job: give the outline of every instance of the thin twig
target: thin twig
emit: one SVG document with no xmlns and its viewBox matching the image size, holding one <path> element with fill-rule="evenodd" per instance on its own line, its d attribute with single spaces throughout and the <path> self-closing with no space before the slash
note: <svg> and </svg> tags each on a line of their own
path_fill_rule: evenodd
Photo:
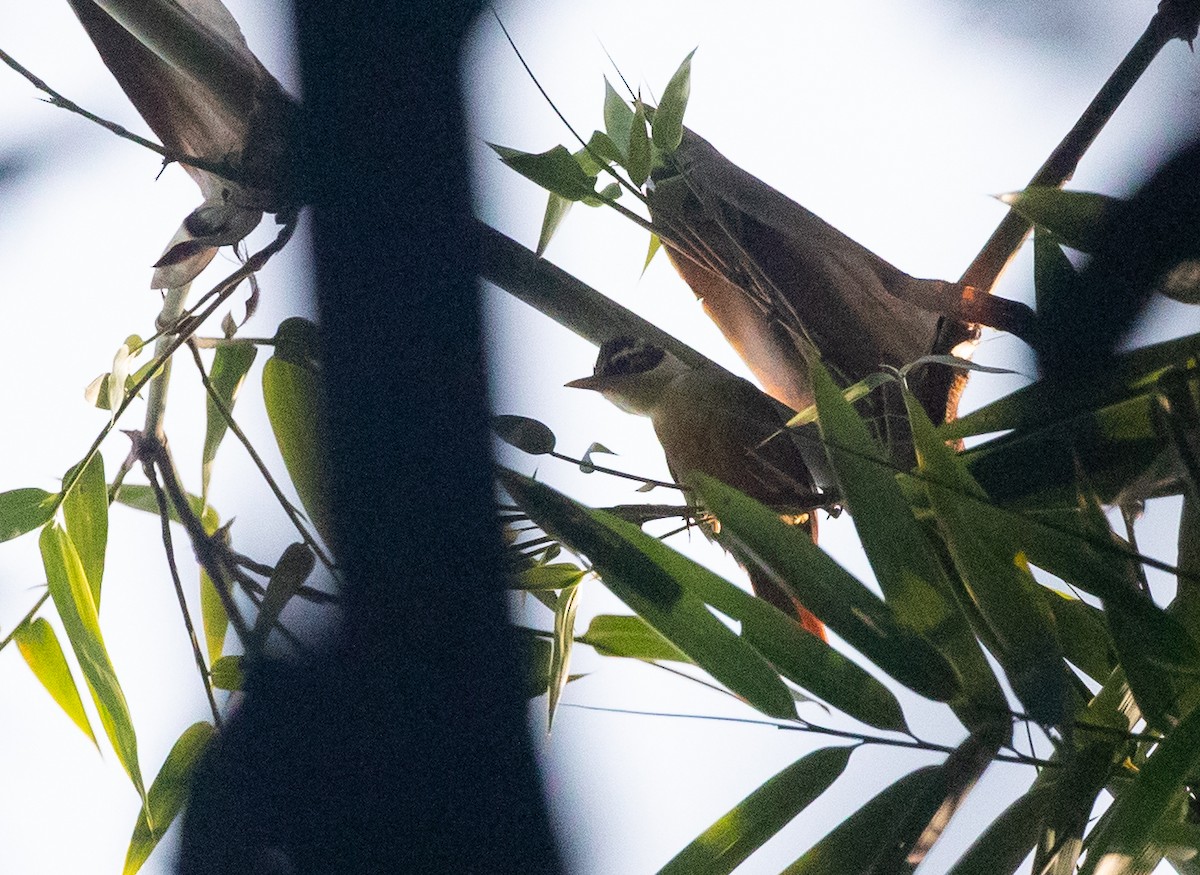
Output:
<svg viewBox="0 0 1200 875">
<path fill-rule="evenodd" d="M 48 103 L 81 116 L 122 138 L 135 143 L 161 156 L 166 163 L 174 162 L 195 167 L 231 181 L 241 181 L 241 173 L 224 161 L 213 161 L 176 152 L 130 131 L 122 126 L 94 114 L 59 93 L 1 49 L 0 60 L 26 79 L 37 89 L 49 96 Z"/>
<path fill-rule="evenodd" d="M 588 467 L 593 471 L 627 479 L 644 484 L 652 485 L 656 487 L 684 490 L 684 487 L 676 483 L 638 476 L 596 464 L 590 461 L 585 464 L 582 459 L 576 459 L 568 455 L 554 451 L 548 453 L 551 457 L 577 465 L 582 469 Z"/>
<path fill-rule="evenodd" d="M 189 339 L 188 344 L 201 379 L 210 399 L 220 412 L 230 430 L 243 446 L 280 505 L 305 544 L 336 577 L 338 573 L 331 558 L 324 552 L 301 518 L 299 513 L 283 493 L 277 482 L 248 438 L 235 421 L 232 412 L 211 381 L 206 371 L 198 349 Z"/>
<path fill-rule="evenodd" d="M 761 726 L 788 731 L 808 732 L 855 741 L 859 743 L 921 750 L 949 754 L 955 751 L 956 747 L 915 739 L 893 739 L 836 729 L 800 720 L 795 724 L 757 719 L 715 715 L 691 714 L 604 707 L 570 703 L 561 703 L 565 707 L 608 713 L 655 717 L 666 717 L 724 722 Z M 1059 763 L 1021 754 L 1005 756 L 1001 755 L 994 757 L 994 761 L 1041 767 L 1058 767 Z"/>
<path fill-rule="evenodd" d="M 199 672 L 211 710 L 215 727 L 221 728 L 221 717 L 215 698 L 207 665 L 197 637 L 188 607 L 175 557 L 170 529 L 170 510 L 167 498 L 156 475 L 153 462 L 148 459 L 143 459 L 143 470 L 155 495 L 156 503 L 158 504 L 163 544 L 170 573 L 174 586 L 184 623 L 191 645 L 195 662 Z"/>
</svg>

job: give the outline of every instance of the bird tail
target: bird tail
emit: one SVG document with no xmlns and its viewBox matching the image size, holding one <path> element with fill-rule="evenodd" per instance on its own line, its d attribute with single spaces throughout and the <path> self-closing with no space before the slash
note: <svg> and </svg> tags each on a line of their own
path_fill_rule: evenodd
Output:
<svg viewBox="0 0 1200 875">
<path fill-rule="evenodd" d="M 755 594 L 795 620 L 807 631 L 824 641 L 828 640 L 824 624 L 781 585 L 760 568 L 751 564 L 747 567 L 752 588 Z"/>
</svg>

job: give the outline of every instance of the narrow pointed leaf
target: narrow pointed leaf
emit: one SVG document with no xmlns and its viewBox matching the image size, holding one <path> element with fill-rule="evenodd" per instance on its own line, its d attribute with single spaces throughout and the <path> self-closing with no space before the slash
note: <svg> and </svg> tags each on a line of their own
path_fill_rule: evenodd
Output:
<svg viewBox="0 0 1200 875">
<path fill-rule="evenodd" d="M 80 558 L 66 531 L 51 523 L 43 529 L 39 542 L 50 594 L 89 687 L 103 726 L 119 759 L 145 804 L 146 794 L 138 761 L 136 736 L 126 701 L 102 638 L 94 601 Z"/>
<path fill-rule="evenodd" d="M 1028 856 L 1036 841 L 1041 824 L 1053 800 L 1054 786 L 1049 779 L 1039 780 L 1028 791 L 1012 803 L 993 821 L 949 871 L 947 875 L 1011 875 Z"/>
<path fill-rule="evenodd" d="M 566 216 L 574 202 L 550 191 L 548 198 L 541 229 L 536 249 L 536 253 L 539 257 L 543 255 L 562 221 Z"/>
<path fill-rule="evenodd" d="M 551 730 L 558 702 L 570 675 L 570 658 L 574 635 L 575 619 L 579 595 L 579 584 L 574 584 L 565 588 L 560 592 L 556 606 L 548 689 L 548 708 L 547 731 Z"/>
<path fill-rule="evenodd" d="M 135 875 L 148 858 L 182 808 L 187 798 L 195 768 L 214 734 L 213 726 L 205 722 L 198 722 L 187 729 L 176 741 L 154 780 L 148 794 L 149 821 L 145 809 L 141 811 L 135 824 L 125 861 L 122 875 Z"/>
<path fill-rule="evenodd" d="M 642 269 L 643 275 L 658 252 L 661 248 L 661 239 L 657 233 L 651 233 L 650 236 L 647 250 Z"/>
<path fill-rule="evenodd" d="M 0 493 L 0 543 L 20 536 L 36 529 L 48 522 L 53 515 L 55 501 L 58 495 L 38 488 L 23 488 Z"/>
<path fill-rule="evenodd" d="M 723 533 L 732 538 L 769 573 L 842 638 L 893 677 L 920 694 L 941 701 L 948 701 L 960 692 L 957 677 L 948 662 L 929 642 L 898 622 L 890 608 L 811 541 L 809 534 L 781 521 L 777 513 L 720 482 L 699 474 L 692 483 L 702 502 L 721 521 Z"/>
<path fill-rule="evenodd" d="M 217 346 L 209 376 L 210 381 L 226 407 L 232 411 L 246 375 L 257 355 L 257 347 L 251 342 L 239 342 Z M 202 455 L 202 497 L 207 500 L 211 472 L 217 451 L 228 429 L 228 423 L 215 402 L 206 394 L 206 429 Z"/>
<path fill-rule="evenodd" d="M 595 195 L 595 177 L 587 173 L 567 148 L 559 145 L 542 153 L 532 154 L 490 144 L 506 165 L 545 189 L 571 201 L 578 201 Z"/>
<path fill-rule="evenodd" d="M 783 875 L 865 875 L 876 872 L 874 862 L 891 848 L 894 837 L 890 828 L 899 822 L 921 796 L 934 786 L 939 777 L 939 767 L 929 766 L 918 770 L 900 779 L 882 791 L 823 838 L 795 862 L 784 870 Z"/>
<path fill-rule="evenodd" d="M 631 183 L 636 187 L 641 187 L 649 177 L 652 162 L 649 136 L 647 132 L 646 110 L 644 106 L 639 99 L 635 104 L 635 110 L 632 122 L 629 141 L 629 157 L 626 167 L 629 174 Z"/>
<path fill-rule="evenodd" d="M 965 583 L 966 593 L 979 611 L 969 614 L 981 618 L 1000 651 L 993 653 L 1005 669 L 1014 691 L 1030 715 L 1045 725 L 1058 725 L 1065 716 L 1068 700 L 1068 680 L 1053 615 L 1039 591 L 1040 586 L 1012 551 L 997 543 L 959 496 L 973 496 L 986 502 L 986 496 L 958 456 L 938 438 L 920 403 L 911 394 L 905 394 L 920 469 L 947 547 Z"/>
<path fill-rule="evenodd" d="M 853 403 L 870 394 L 875 388 L 888 383 L 895 382 L 897 378 L 894 374 L 883 372 L 877 372 L 855 383 L 843 390 L 843 395 L 847 402 Z M 817 421 L 818 417 L 817 406 L 814 404 L 797 413 L 785 423 L 788 428 L 796 428 Z"/>
<path fill-rule="evenodd" d="M 605 586 L 706 671 L 765 714 L 790 719 L 796 711 L 784 684 L 761 655 L 714 617 L 684 582 L 664 567 L 647 543 L 670 550 L 634 526 L 604 513 L 587 509 L 540 483 L 503 470 L 499 473 L 502 484 L 540 526 L 591 559 Z"/>
<path fill-rule="evenodd" d="M 1040 593 L 1053 615 L 1064 655 L 1069 661 L 1098 683 L 1103 683 L 1117 665 L 1117 653 L 1106 625 L 1103 612 L 1080 600 L 1042 587 Z"/>
<path fill-rule="evenodd" d="M 513 581 L 513 588 L 530 591 L 560 590 L 578 584 L 586 572 L 572 563 L 554 563 L 543 565 L 536 565 L 522 571 Z"/>
<path fill-rule="evenodd" d="M 283 357 L 277 347 L 277 352 L 265 364 L 262 377 L 264 401 L 270 423 L 290 478 L 304 508 L 324 540 L 329 543 L 331 530 L 326 516 L 328 505 L 323 454 L 320 374 L 314 369 L 297 364 L 295 360 Z"/>
<path fill-rule="evenodd" d="M 108 495 L 105 477 L 103 457 L 97 451 L 63 500 L 62 509 L 67 531 L 79 554 L 97 609 L 100 603 L 101 585 L 104 571 L 108 531 Z"/>
<path fill-rule="evenodd" d="M 828 788 L 845 770 L 853 747 L 821 749 L 800 759 L 771 778 L 713 824 L 661 869 L 658 875 L 691 875 L 698 872 L 707 875 L 726 875 L 783 828 Z"/>
<path fill-rule="evenodd" d="M 599 653 L 606 656 L 634 658 L 649 661 L 665 661 L 692 662 L 689 658 L 639 616 L 599 615 L 592 619 L 587 630 L 577 641 L 591 646 Z"/>
<path fill-rule="evenodd" d="M 1083 875 L 1113 872 L 1149 874 L 1166 851 L 1156 832 L 1165 814 L 1174 809 L 1186 793 L 1186 783 L 1200 765 L 1200 708 L 1194 708 L 1155 749 L 1132 782 L 1115 800 L 1106 821 L 1095 830 L 1090 839 Z"/>
<path fill-rule="evenodd" d="M 611 140 L 625 157 L 629 154 L 631 128 L 633 124 L 634 113 L 629 105 L 613 87 L 605 77 L 605 95 L 603 107 L 605 130 Z"/>
<path fill-rule="evenodd" d="M 969 625 L 958 607 L 947 576 L 909 505 L 881 448 L 873 442 L 867 427 L 818 361 L 810 364 L 822 436 L 859 535 L 886 601 L 902 623 L 934 643 L 957 671 L 963 692 L 950 705 L 970 729 L 986 726 L 1008 711 L 1008 703 Z"/>
<path fill-rule="evenodd" d="M 690 94 L 691 82 L 691 62 L 696 50 L 694 48 L 686 57 L 672 76 L 663 92 L 654 116 L 653 133 L 653 144 L 664 153 L 670 153 L 679 147 L 682 138 L 683 120 Z"/>
<path fill-rule="evenodd" d="M 999 198 L 1031 222 L 1051 232 L 1063 243 L 1082 252 L 1094 252 L 1099 240 L 1099 233 L 1122 202 L 1109 196 L 1088 192 L 1066 191 L 1050 186 L 1031 186 L 1023 191 L 1004 195 Z"/>
<path fill-rule="evenodd" d="M 1078 280 L 1075 269 L 1067 257 L 1057 239 L 1040 227 L 1034 232 L 1034 260 L 1035 302 L 1037 311 L 1042 312 L 1047 306 L 1057 306 L 1056 302 L 1062 300 L 1064 296 L 1070 294 L 1071 288 Z"/>
<path fill-rule="evenodd" d="M 857 719 L 877 727 L 906 731 L 903 715 L 893 695 L 879 681 L 771 605 L 737 587 L 646 534 L 636 526 L 600 511 L 587 510 L 539 483 L 502 470 L 501 483 L 543 528 L 593 561 L 605 585 L 682 652 L 727 685 L 732 670 L 752 672 L 755 684 L 768 683 L 758 678 L 758 660 L 765 656 L 786 678 Z M 726 626 L 712 627 L 705 604 L 742 623 L 742 636 L 736 640 L 755 649 L 753 658 L 725 640 Z M 727 665 L 712 662 L 718 652 L 729 652 Z M 777 696 L 776 686 L 770 682 L 770 696 Z"/>
<path fill-rule="evenodd" d="M 302 543 L 295 543 L 288 546 L 278 560 L 268 582 L 254 627 L 253 633 L 260 646 L 264 646 L 271 630 L 286 605 L 308 578 L 314 566 L 315 558 L 309 547 Z"/>
<path fill-rule="evenodd" d="M 14 633 L 14 640 L 22 656 L 41 684 L 72 721 L 98 747 L 97 741 L 83 706 L 81 698 L 54 629 L 47 620 L 39 617 L 18 627 Z"/>
<path fill-rule="evenodd" d="M 224 604 L 211 579 L 205 570 L 201 568 L 199 582 L 200 590 L 201 612 L 205 638 L 206 650 L 210 666 L 222 657 L 229 624 L 229 620 Z"/>
</svg>

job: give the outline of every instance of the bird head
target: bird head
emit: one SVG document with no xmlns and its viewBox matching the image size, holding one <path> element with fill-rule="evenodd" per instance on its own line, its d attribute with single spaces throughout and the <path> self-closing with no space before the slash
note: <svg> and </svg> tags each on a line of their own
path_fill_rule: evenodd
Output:
<svg viewBox="0 0 1200 875">
<path fill-rule="evenodd" d="M 608 400 L 627 412 L 648 417 L 670 383 L 689 369 L 682 361 L 662 348 L 646 341 L 628 336 L 620 336 L 604 343 L 600 348 L 593 375 L 566 383 L 566 387 L 588 389 L 601 392 Z"/>
</svg>

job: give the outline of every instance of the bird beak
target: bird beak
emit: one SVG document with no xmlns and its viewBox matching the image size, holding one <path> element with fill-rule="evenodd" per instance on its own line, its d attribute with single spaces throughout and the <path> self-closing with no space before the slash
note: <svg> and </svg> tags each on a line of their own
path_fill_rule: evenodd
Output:
<svg viewBox="0 0 1200 875">
<path fill-rule="evenodd" d="M 595 375 L 573 380 L 564 385 L 568 388 L 587 389 L 597 391 L 602 391 L 611 387 L 613 381 L 611 377 Z"/>
</svg>

